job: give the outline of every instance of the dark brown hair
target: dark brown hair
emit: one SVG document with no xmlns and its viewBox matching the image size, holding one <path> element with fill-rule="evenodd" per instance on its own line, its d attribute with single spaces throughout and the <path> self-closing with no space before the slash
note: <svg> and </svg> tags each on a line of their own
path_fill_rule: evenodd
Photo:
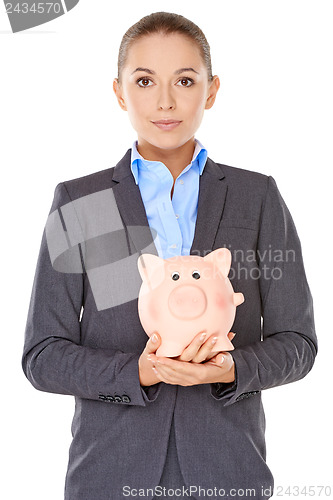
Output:
<svg viewBox="0 0 333 500">
<path fill-rule="evenodd" d="M 208 80 L 213 81 L 210 51 L 210 47 L 204 34 L 200 28 L 191 21 L 181 15 L 165 12 L 157 12 L 146 16 L 141 19 L 127 30 L 122 39 L 119 50 L 118 59 L 118 81 L 121 85 L 121 78 L 122 70 L 126 63 L 128 51 L 132 44 L 137 40 L 144 36 L 157 33 L 162 34 L 180 33 L 192 40 L 199 48 L 202 59 L 206 66 L 208 74 Z"/>
</svg>

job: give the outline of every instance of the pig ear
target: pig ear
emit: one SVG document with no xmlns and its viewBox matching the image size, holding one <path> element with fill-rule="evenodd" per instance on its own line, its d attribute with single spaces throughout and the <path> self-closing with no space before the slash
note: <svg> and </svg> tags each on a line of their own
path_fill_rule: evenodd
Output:
<svg viewBox="0 0 333 500">
<path fill-rule="evenodd" d="M 231 253 L 229 249 L 225 248 L 220 248 L 211 252 L 211 253 L 204 257 L 204 260 L 213 262 L 214 266 L 216 266 L 221 273 L 225 278 L 227 277 L 231 266 Z"/>
<path fill-rule="evenodd" d="M 233 298 L 233 302 L 236 307 L 244 302 L 244 296 L 243 294 L 239 292 L 240 293 L 234 293 Z"/>
<path fill-rule="evenodd" d="M 143 281 L 150 281 L 153 273 L 160 267 L 162 272 L 164 265 L 164 259 L 152 254 L 146 254 L 141 254 L 138 258 L 137 263 L 139 272 L 141 277 Z"/>
</svg>

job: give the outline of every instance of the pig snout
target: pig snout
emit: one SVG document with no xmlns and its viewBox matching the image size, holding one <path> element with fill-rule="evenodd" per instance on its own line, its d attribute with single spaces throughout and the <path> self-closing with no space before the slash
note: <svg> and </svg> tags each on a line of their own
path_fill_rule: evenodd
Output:
<svg viewBox="0 0 333 500">
<path fill-rule="evenodd" d="M 205 293 L 199 287 L 188 285 L 184 285 L 178 287 L 170 293 L 168 304 L 171 314 L 176 317 L 183 320 L 191 320 L 200 316 L 205 312 L 207 305 L 207 301 Z"/>
</svg>

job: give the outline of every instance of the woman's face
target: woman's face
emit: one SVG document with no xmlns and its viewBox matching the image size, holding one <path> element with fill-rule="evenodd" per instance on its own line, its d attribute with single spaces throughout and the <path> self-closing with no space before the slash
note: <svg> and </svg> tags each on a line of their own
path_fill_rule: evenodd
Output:
<svg viewBox="0 0 333 500">
<path fill-rule="evenodd" d="M 132 125 L 138 135 L 138 142 L 143 145 L 147 143 L 159 149 L 172 149 L 179 148 L 193 138 L 202 120 L 204 111 L 213 105 L 219 85 L 219 78 L 215 76 L 213 82 L 209 82 L 206 67 L 202 60 L 197 45 L 186 37 L 178 33 L 166 35 L 156 34 L 145 36 L 133 43 L 128 52 L 128 57 L 122 73 L 122 86 L 118 85 L 117 79 L 114 80 L 113 87 L 122 109 L 127 110 Z M 172 120 L 179 123 L 160 127 L 153 123 L 162 120 Z"/>
</svg>

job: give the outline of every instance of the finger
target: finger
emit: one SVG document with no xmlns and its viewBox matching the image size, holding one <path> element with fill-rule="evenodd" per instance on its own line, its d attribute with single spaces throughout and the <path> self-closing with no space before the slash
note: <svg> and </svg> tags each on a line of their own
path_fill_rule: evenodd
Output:
<svg viewBox="0 0 333 500">
<path fill-rule="evenodd" d="M 226 357 L 231 357 L 231 355 L 229 351 L 221 351 L 217 352 L 213 352 L 213 357 L 212 357 L 209 359 L 214 361 L 219 354 L 223 355 L 226 359 Z"/>
<path fill-rule="evenodd" d="M 230 353 L 226 351 L 227 352 L 220 352 L 213 358 L 208 361 L 207 364 L 212 364 L 219 367 L 227 369 L 230 367 L 230 363 L 233 362 Z"/>
<path fill-rule="evenodd" d="M 179 376 L 183 377 L 193 370 L 193 366 L 191 363 L 175 360 L 169 358 L 161 357 L 157 357 L 155 362 L 153 363 L 155 367 L 159 370 L 166 376 L 172 377 Z"/>
<path fill-rule="evenodd" d="M 161 357 L 156 359 L 156 363 L 153 364 L 160 370 L 162 370 L 163 374 L 167 375 L 171 377 L 192 378 L 195 373 L 197 372 L 199 365 L 193 363 L 175 360 L 169 358 L 165 358 Z M 201 367 L 198 369 L 202 369 Z"/>
<path fill-rule="evenodd" d="M 207 336 L 206 332 L 201 332 L 197 335 L 196 335 L 189 345 L 184 349 L 181 355 L 176 358 L 183 361 L 190 361 L 194 358 L 204 342 L 205 342 Z"/>
<path fill-rule="evenodd" d="M 173 359 L 165 357 L 159 357 L 154 353 L 149 353 L 146 357 L 149 362 L 151 362 L 152 366 L 156 367 L 158 362 L 158 366 L 162 365 L 161 364 L 165 365 L 165 364 L 173 361 Z M 170 365 L 171 364 L 167 365 L 170 366 Z"/>
<path fill-rule="evenodd" d="M 173 378 L 174 374 L 169 371 L 171 370 L 168 370 L 168 367 L 160 365 L 160 363 L 156 363 L 152 368 L 156 376 L 162 381 L 166 383 L 171 383 L 175 384 L 177 382 L 173 380 Z"/>
<path fill-rule="evenodd" d="M 152 364 L 156 364 L 157 360 L 161 358 L 157 357 L 155 353 L 149 353 L 147 356 L 147 360 L 149 360 Z"/>
<path fill-rule="evenodd" d="M 198 384 L 206 383 L 208 365 L 206 368 L 204 364 L 189 363 L 187 362 L 177 362 L 172 364 L 172 365 L 157 361 L 155 366 L 160 379 L 165 382 L 171 384 L 175 384 L 183 386 L 190 386 Z M 222 369 L 217 367 L 215 363 L 211 363 L 211 367 L 215 365 L 214 371 Z M 209 374 L 212 374 L 211 370 Z"/>
<path fill-rule="evenodd" d="M 145 352 L 145 354 L 154 353 L 160 345 L 160 343 L 161 343 L 159 334 L 156 332 L 155 331 L 148 340 L 146 344 L 146 346 L 144 350 Z"/>
<path fill-rule="evenodd" d="M 170 384 L 187 385 L 192 385 L 199 382 L 193 380 L 193 374 L 182 369 L 181 363 L 178 364 L 179 370 L 175 370 L 168 365 L 160 363 L 158 360 L 155 366 L 157 373 L 155 372 L 160 379 L 166 383 Z M 193 365 L 190 367 L 193 368 Z"/>
<path fill-rule="evenodd" d="M 215 361 L 218 366 L 224 365 L 223 364 L 225 361 L 225 355 L 221 353 L 218 353 L 220 354 L 216 357 Z"/>
<path fill-rule="evenodd" d="M 218 338 L 215 333 L 206 340 L 200 348 L 197 353 L 194 357 L 192 361 L 196 363 L 200 363 L 208 358 L 210 358 L 212 354 L 216 355 L 216 352 L 212 353 L 212 349 L 213 349 L 217 341 Z"/>
<path fill-rule="evenodd" d="M 152 354 L 151 353 L 150 357 L 153 358 L 154 364 L 155 366 L 163 368 L 166 368 L 170 370 L 179 371 L 184 371 L 184 365 L 186 364 L 180 361 L 177 361 L 173 359 L 165 357 L 158 357 Z"/>
<path fill-rule="evenodd" d="M 213 349 L 218 337 L 216 335 L 212 335 L 204 342 L 192 359 L 193 362 L 200 363 L 203 361 L 208 360 L 217 355 L 216 351 L 212 353 L 212 349 Z M 230 341 L 234 338 L 236 334 L 232 332 L 228 332 L 228 337 Z"/>
<path fill-rule="evenodd" d="M 216 352 L 211 352 L 207 354 L 205 361 L 211 360 L 211 359 L 216 357 L 218 353 Z"/>
<path fill-rule="evenodd" d="M 156 377 L 161 381 L 165 383 L 172 384 L 177 384 L 177 382 L 175 382 L 171 381 L 168 375 L 169 374 L 167 374 L 155 366 L 153 366 L 152 369 L 153 370 Z"/>
</svg>

